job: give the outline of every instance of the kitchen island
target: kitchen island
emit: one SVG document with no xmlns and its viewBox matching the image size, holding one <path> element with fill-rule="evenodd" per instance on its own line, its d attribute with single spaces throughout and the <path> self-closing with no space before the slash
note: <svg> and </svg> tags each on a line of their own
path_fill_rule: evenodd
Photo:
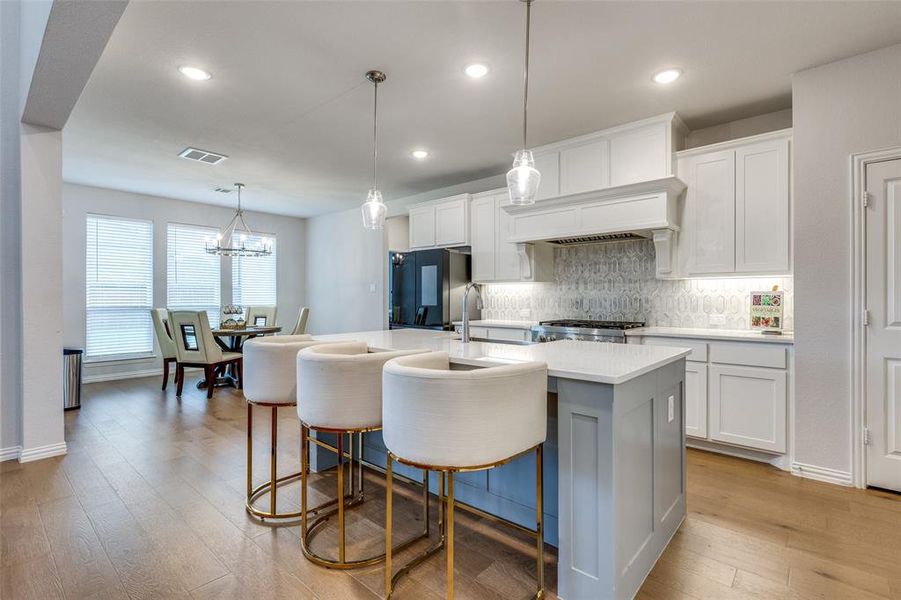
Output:
<svg viewBox="0 0 901 600">
<path fill-rule="evenodd" d="M 319 340 L 367 342 L 371 351 L 422 349 L 448 352 L 452 368 L 478 368 L 533 360 L 547 363 L 549 376 L 548 437 L 545 454 L 545 508 L 546 540 L 558 546 L 558 596 L 564 600 L 631 599 L 685 517 L 685 462 L 683 418 L 683 392 L 687 349 L 565 340 L 531 345 L 478 342 L 463 343 L 451 332 L 406 329 L 313 336 Z M 491 471 L 462 474 L 459 500 L 528 527 L 534 527 L 534 477 L 533 455 Z M 384 466 L 384 447 L 377 432 L 365 440 L 364 459 Z M 406 474 L 418 479 L 418 470 Z"/>
</svg>

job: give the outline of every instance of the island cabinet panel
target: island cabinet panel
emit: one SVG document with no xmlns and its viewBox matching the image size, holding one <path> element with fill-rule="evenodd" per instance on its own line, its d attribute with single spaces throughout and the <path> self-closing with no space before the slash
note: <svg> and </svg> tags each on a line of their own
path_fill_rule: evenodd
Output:
<svg viewBox="0 0 901 600">
<path fill-rule="evenodd" d="M 710 439 L 778 453 L 786 452 L 786 424 L 787 380 L 785 371 L 767 368 L 712 364 L 709 368 L 709 391 Z"/>
<path fill-rule="evenodd" d="M 685 375 L 685 360 L 680 360 L 616 386 L 557 378 L 560 464 L 559 477 L 559 511 L 560 539 L 569 541 L 559 547 L 558 590 L 560 598 L 632 599 L 685 516 L 685 475 L 683 386 Z"/>
</svg>

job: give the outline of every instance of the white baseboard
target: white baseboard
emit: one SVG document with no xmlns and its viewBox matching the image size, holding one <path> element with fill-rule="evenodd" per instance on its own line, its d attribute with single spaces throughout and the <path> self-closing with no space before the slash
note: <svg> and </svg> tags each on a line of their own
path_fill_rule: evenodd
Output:
<svg viewBox="0 0 901 600">
<path fill-rule="evenodd" d="M 0 449 L 0 462 L 10 460 L 17 459 L 21 451 L 21 446 L 17 446 L 19 445 Z"/>
<path fill-rule="evenodd" d="M 791 471 L 794 475 L 815 480 L 849 487 L 853 485 L 852 476 L 850 472 L 797 462 L 793 462 L 791 466 Z"/>
<path fill-rule="evenodd" d="M 93 375 L 84 375 L 83 380 L 84 385 L 85 384 L 148 377 L 160 377 L 163 372 L 161 368 L 151 369 L 122 372 L 108 373 Z M 170 384 L 174 386 L 174 365 L 170 370 Z M 185 373 L 190 373 L 202 370 L 197 368 L 185 368 Z"/>
<path fill-rule="evenodd" d="M 19 454 L 19 463 L 30 462 L 43 459 L 66 454 L 67 450 L 67 446 L 65 442 L 57 443 L 28 449 L 22 449 Z"/>
</svg>

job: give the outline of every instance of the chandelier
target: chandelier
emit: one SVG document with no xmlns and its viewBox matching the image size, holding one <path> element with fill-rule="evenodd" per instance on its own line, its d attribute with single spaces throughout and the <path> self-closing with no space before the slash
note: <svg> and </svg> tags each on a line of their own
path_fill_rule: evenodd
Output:
<svg viewBox="0 0 901 600">
<path fill-rule="evenodd" d="M 245 221 L 241 201 L 241 191 L 244 187 L 244 183 L 235 183 L 238 195 L 237 209 L 234 216 L 225 228 L 216 235 L 215 239 L 206 239 L 206 253 L 224 256 L 267 256 L 272 254 L 272 241 L 268 238 L 254 234 Z"/>
</svg>

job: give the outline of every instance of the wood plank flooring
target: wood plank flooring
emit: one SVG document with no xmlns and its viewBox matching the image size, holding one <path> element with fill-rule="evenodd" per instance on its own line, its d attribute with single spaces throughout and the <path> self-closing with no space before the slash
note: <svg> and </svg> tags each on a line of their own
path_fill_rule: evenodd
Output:
<svg viewBox="0 0 901 600">
<path fill-rule="evenodd" d="M 0 599 L 280 598 L 339 600 L 374 600 L 382 596 L 382 567 L 340 573 L 315 567 L 301 557 L 298 527 L 273 528 L 256 524 L 244 512 L 246 406 L 239 391 L 218 389 L 211 402 L 187 380 L 184 398 L 160 390 L 158 377 L 85 385 L 82 409 L 65 414 L 69 455 L 23 465 L 8 460 L 0 466 Z M 860 491 L 796 478 L 767 466 L 697 451 L 688 452 L 688 518 L 638 594 L 640 599 L 825 599 L 901 600 L 901 495 L 874 490 Z M 498 599 L 527 597 L 534 581 L 532 540 L 466 514 L 457 513 L 457 598 Z M 381 551 L 384 493 L 380 477 L 367 477 L 371 501 L 348 517 L 348 552 Z M 401 582 L 396 598 L 434 600 L 444 597 L 444 558 L 438 556 Z M 299 435 L 295 413 L 285 408 L 279 416 L 279 475 L 297 471 Z M 415 491 L 398 484 L 396 540 L 421 528 Z M 254 420 L 254 479 L 262 482 L 268 471 L 269 412 L 257 409 Z M 313 502 L 334 492 L 334 476 L 328 474 L 315 478 Z M 295 483 L 279 490 L 280 508 L 298 507 L 300 491 Z M 316 540 L 317 550 L 335 553 L 334 527 L 330 524 Z M 550 598 L 554 599 L 556 556 L 548 551 L 546 570 Z"/>
</svg>

